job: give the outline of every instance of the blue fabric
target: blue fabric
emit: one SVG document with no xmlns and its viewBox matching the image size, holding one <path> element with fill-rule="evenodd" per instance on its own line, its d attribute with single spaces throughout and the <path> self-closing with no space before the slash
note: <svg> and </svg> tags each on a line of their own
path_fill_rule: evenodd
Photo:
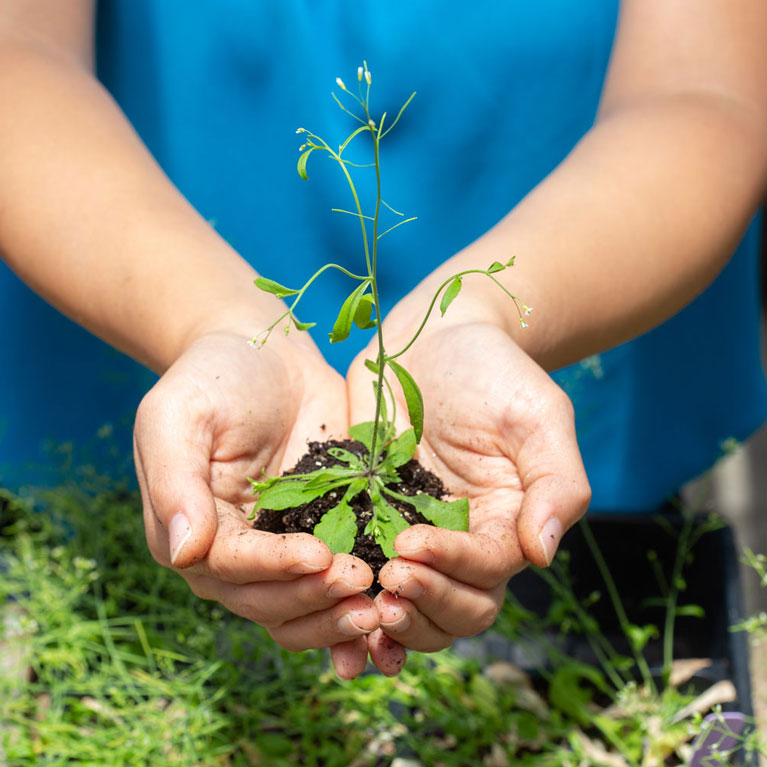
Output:
<svg viewBox="0 0 767 767">
<path fill-rule="evenodd" d="M 317 154 L 310 159 L 308 185 L 295 174 L 301 125 L 336 143 L 353 127 L 329 97 L 337 75 L 354 84 L 358 64 L 366 57 L 374 77 L 373 110 L 393 116 L 414 89 L 418 95 L 383 147 L 383 190 L 388 203 L 418 220 L 383 239 L 379 268 L 384 306 L 389 307 L 433 268 L 490 228 L 565 157 L 593 122 L 614 33 L 618 0 L 577 4 L 569 0 L 445 2 L 273 1 L 102 0 L 98 10 L 98 73 L 173 181 L 204 217 L 214 220 L 220 233 L 266 276 L 296 285 L 329 259 L 358 270 L 362 256 L 359 228 L 353 219 L 329 211 L 352 206 L 349 191 L 336 166 Z M 747 436 L 764 418 L 765 396 L 757 348 L 756 243 L 753 231 L 723 275 L 703 297 L 660 329 L 587 363 L 558 372 L 555 377 L 574 398 L 578 414 L 579 438 L 593 486 L 595 508 L 652 506 L 714 460 L 721 439 Z M 0 271 L 0 307 L 16 316 L 18 339 L 0 349 L 2 369 L 21 371 L 0 385 L 4 403 L 8 386 L 15 387 L 6 435 L 0 443 L 0 481 L 10 483 L 16 475 L 2 463 L 32 457 L 43 438 L 87 441 L 99 426 L 131 411 L 148 382 L 147 373 L 94 341 L 28 295 L 11 275 Z M 301 304 L 299 318 L 319 322 L 315 337 L 328 360 L 342 372 L 368 336 L 358 331 L 345 344 L 329 345 L 326 336 L 336 307 L 353 286 L 333 271 L 322 278 Z M 62 334 L 53 354 L 33 337 L 43 331 Z M 18 386 L 28 371 L 43 371 L 44 386 Z M 98 372 L 115 369 L 124 379 L 120 386 L 103 384 Z M 360 182 L 364 199 L 370 200 L 373 178 Z M 87 363 L 96 374 L 76 374 Z"/>
</svg>

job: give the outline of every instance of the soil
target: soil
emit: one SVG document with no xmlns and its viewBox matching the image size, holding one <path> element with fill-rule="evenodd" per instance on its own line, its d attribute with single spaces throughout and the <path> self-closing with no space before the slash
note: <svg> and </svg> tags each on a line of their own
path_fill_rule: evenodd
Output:
<svg viewBox="0 0 767 767">
<path fill-rule="evenodd" d="M 339 502 L 338 494 L 332 491 L 328 494 L 302 506 L 285 510 L 261 510 L 254 522 L 253 527 L 260 530 L 279 534 L 302 532 L 311 534 L 324 513 Z M 379 572 L 387 560 L 381 548 L 374 540 L 372 535 L 367 535 L 363 532 L 372 515 L 372 507 L 368 494 L 363 492 L 354 497 L 350 504 L 357 516 L 357 534 L 351 554 L 365 561 L 372 569 L 375 580 L 368 592 L 371 596 L 381 591 L 377 578 Z M 362 443 L 351 440 L 330 440 L 323 442 L 309 442 L 307 453 L 285 474 L 307 473 L 317 469 L 341 465 L 343 463 L 327 453 L 328 448 L 339 447 L 361 457 L 367 457 L 367 451 Z M 392 486 L 393 491 L 405 495 L 413 495 L 422 492 L 441 500 L 447 496 L 447 491 L 439 478 L 413 459 L 397 469 L 401 482 Z M 387 496 L 389 503 L 397 509 L 409 524 L 433 524 L 407 503 Z"/>
</svg>

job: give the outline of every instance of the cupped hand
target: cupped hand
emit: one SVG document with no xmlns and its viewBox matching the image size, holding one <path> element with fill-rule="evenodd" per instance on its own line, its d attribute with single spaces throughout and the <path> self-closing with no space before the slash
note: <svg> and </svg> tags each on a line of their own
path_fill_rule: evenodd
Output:
<svg viewBox="0 0 767 767">
<path fill-rule="evenodd" d="M 216 600 L 235 613 L 264 626 L 278 643 L 291 650 L 325 647 L 363 637 L 378 627 L 378 613 L 371 599 L 362 594 L 374 580 L 368 565 L 348 555 L 334 556 L 325 544 L 309 534 L 276 535 L 253 530 L 246 510 L 253 500 L 247 478 L 281 474 L 305 452 L 307 440 L 344 436 L 348 430 L 345 382 L 308 343 L 278 338 L 258 350 L 248 347 L 245 337 L 228 331 L 208 334 L 193 342 L 145 397 L 138 410 L 134 434 L 135 461 L 143 502 L 146 533 L 150 551 L 158 562 L 179 572 L 199 597 Z M 338 660 L 340 675 L 349 676 L 357 669 L 342 650 Z"/>
<path fill-rule="evenodd" d="M 399 534 L 394 545 L 399 556 L 386 563 L 378 578 L 384 589 L 376 599 L 383 633 L 407 648 L 432 652 L 450 645 L 455 637 L 473 635 L 491 626 L 502 604 L 509 578 L 528 564 L 549 565 L 563 533 L 586 511 L 591 493 L 576 443 L 573 412 L 569 399 L 540 367 L 497 325 L 463 319 L 452 322 L 435 318 L 415 344 L 397 360 L 414 376 L 423 394 L 425 414 L 423 438 L 416 456 L 422 464 L 440 477 L 452 495 L 470 498 L 469 532 L 456 532 L 424 525 L 413 526 Z M 370 374 L 362 362 L 376 353 L 371 347 L 353 363 L 348 378 L 351 423 L 371 419 Z M 397 352 L 396 341 L 407 342 L 400 313 L 394 312 L 389 353 Z M 397 383 L 399 419 L 407 412 Z"/>
</svg>

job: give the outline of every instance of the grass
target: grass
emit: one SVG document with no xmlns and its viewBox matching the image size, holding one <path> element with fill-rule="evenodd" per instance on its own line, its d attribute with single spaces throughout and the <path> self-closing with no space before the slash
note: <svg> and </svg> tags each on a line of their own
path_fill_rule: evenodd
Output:
<svg viewBox="0 0 767 767">
<path fill-rule="evenodd" d="M 0 629 L 0 764 L 21 765 L 156 765 L 354 767 L 390 765 L 397 755 L 430 767 L 508 764 L 550 766 L 649 764 L 648 733 L 655 732 L 662 758 L 691 739 L 691 720 L 673 723 L 674 714 L 695 697 L 670 686 L 657 695 L 635 682 L 623 683 L 626 667 L 612 681 L 604 670 L 557 655 L 556 641 L 549 647 L 553 665 L 542 668 L 542 683 L 534 688 L 508 664 L 475 660 L 447 651 L 430 656 L 412 654 L 401 676 L 392 680 L 372 673 L 352 682 L 338 682 L 323 651 L 292 654 L 281 650 L 258 627 L 192 595 L 181 577 L 153 563 L 145 547 L 138 496 L 132 491 L 90 476 L 87 481 L 22 498 L 0 491 Z M 510 599 L 495 629 L 512 641 L 541 640 L 546 623 Z M 568 631 L 577 622 L 570 609 Z"/>
</svg>

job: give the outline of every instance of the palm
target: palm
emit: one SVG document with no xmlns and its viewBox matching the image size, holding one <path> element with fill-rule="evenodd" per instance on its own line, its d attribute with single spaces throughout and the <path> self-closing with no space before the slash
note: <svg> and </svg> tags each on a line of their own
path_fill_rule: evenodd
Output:
<svg viewBox="0 0 767 767">
<path fill-rule="evenodd" d="M 395 546 L 400 555 L 387 564 L 378 576 L 385 590 L 377 597 L 381 626 L 388 635 L 414 650 L 432 651 L 449 645 L 455 636 L 476 633 L 490 626 L 502 602 L 507 579 L 530 561 L 540 565 L 548 564 L 551 548 L 550 524 L 567 526 L 585 510 L 589 489 L 575 445 L 572 409 L 566 397 L 551 380 L 500 328 L 485 322 L 442 323 L 436 320 L 398 360 L 413 376 L 424 397 L 424 433 L 417 455 L 421 463 L 439 476 L 452 494 L 470 499 L 469 532 L 452 532 L 422 525 L 412 527 L 399 534 Z M 369 377 L 360 356 L 347 377 L 352 421 L 370 419 Z M 407 427 L 406 406 L 402 394 L 396 386 L 398 430 Z M 408 328 L 397 311 L 393 326 Z"/>
<path fill-rule="evenodd" d="M 210 447 L 210 487 L 215 497 L 237 504 L 253 501 L 248 477 L 258 477 L 263 472 L 273 475 L 290 468 L 305 451 L 308 439 L 322 439 L 345 434 L 347 417 L 343 380 L 316 355 L 299 349 L 294 351 L 288 364 L 268 344 L 259 350 L 245 348 L 241 338 L 224 336 L 205 339 L 198 343 L 194 355 L 187 355 L 179 372 L 185 380 L 190 418 L 200 417 L 199 430 L 201 440 L 207 441 Z"/>
</svg>

